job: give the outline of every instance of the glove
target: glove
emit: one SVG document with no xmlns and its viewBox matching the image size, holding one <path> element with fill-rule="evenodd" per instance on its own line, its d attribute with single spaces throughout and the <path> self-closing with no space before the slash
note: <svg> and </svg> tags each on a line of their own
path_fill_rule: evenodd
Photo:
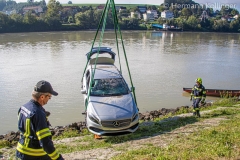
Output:
<svg viewBox="0 0 240 160">
<path fill-rule="evenodd" d="M 192 95 L 190 98 L 190 101 L 192 101 Z"/>
<path fill-rule="evenodd" d="M 49 117 L 51 113 L 49 111 L 45 111 L 46 117 Z"/>
</svg>

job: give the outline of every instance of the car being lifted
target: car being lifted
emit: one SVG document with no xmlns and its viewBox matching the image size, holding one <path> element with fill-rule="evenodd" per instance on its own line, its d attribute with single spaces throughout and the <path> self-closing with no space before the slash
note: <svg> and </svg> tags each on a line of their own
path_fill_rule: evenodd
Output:
<svg viewBox="0 0 240 160">
<path fill-rule="evenodd" d="M 86 108 L 86 123 L 88 130 L 94 134 L 99 135 L 117 135 L 130 133 L 134 132 L 138 129 L 139 123 L 139 112 L 131 91 L 121 73 L 114 64 L 115 60 L 115 53 L 111 51 L 111 48 L 105 47 L 97 47 L 93 48 L 91 52 L 87 53 L 88 61 L 87 67 L 85 72 L 83 76 L 81 93 L 83 94 L 84 100 L 84 104 Z M 90 58 L 98 53 L 99 57 Z"/>
</svg>

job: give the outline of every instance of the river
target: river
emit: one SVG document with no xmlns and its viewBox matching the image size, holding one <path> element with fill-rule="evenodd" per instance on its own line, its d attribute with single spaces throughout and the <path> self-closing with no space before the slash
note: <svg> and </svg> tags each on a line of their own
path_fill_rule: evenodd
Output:
<svg viewBox="0 0 240 160">
<path fill-rule="evenodd" d="M 122 31 L 123 38 L 133 83 L 136 89 L 136 97 L 140 112 L 144 112 L 164 108 L 174 108 L 186 105 L 191 105 L 189 98 L 189 94 L 183 93 L 182 87 L 193 87 L 196 77 L 202 77 L 205 88 L 232 89 L 240 89 L 239 83 L 240 75 L 240 34 L 232 33 L 205 33 L 183 32 L 138 31 Z M 17 112 L 19 107 L 31 99 L 31 93 L 35 84 L 41 80 L 46 80 L 50 82 L 59 95 L 51 99 L 45 107 L 45 109 L 51 112 L 50 119 L 52 126 L 71 124 L 73 122 L 83 121 L 85 117 L 80 113 L 84 111 L 83 98 L 81 91 L 81 80 L 86 62 L 86 53 L 89 52 L 96 32 L 94 31 L 80 31 L 76 32 L 53 32 L 31 33 L 0 34 L 0 123 L 0 134 L 4 134 L 10 131 L 17 131 Z M 110 47 L 117 53 L 116 46 L 115 35 L 113 31 L 106 31 L 101 43 L 98 37 L 95 46 L 100 45 Z M 120 43 L 120 53 L 123 75 L 130 85 L 125 61 L 123 55 L 121 43 Z M 218 98 L 207 97 L 207 102 Z M 119 67 L 118 63 L 115 64 Z"/>
</svg>

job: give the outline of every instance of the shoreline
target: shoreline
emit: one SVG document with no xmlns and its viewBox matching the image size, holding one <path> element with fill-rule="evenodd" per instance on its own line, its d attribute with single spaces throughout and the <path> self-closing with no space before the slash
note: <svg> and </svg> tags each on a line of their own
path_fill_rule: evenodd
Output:
<svg viewBox="0 0 240 160">
<path fill-rule="evenodd" d="M 170 109 L 162 108 L 158 110 L 148 111 L 150 112 L 140 113 L 139 111 L 139 120 L 142 121 L 151 121 L 157 118 L 160 118 L 168 114 L 174 114 L 183 109 L 188 110 L 191 114 L 192 108 L 192 106 L 182 106 L 174 109 Z M 82 132 L 83 129 L 86 129 L 86 125 L 85 121 L 82 121 L 78 122 L 74 122 L 68 125 L 64 126 L 60 126 L 50 127 L 50 129 L 53 137 L 54 136 L 60 136 L 64 131 L 68 131 L 70 129 L 76 130 L 80 132 Z M 8 133 L 1 135 L 0 136 L 0 141 L 4 140 L 10 142 L 16 142 L 18 141 L 20 136 L 20 132 L 18 131 L 9 131 Z M 200 106 L 200 108 L 206 108 L 210 106 L 212 106 L 212 102 L 207 102 L 204 106 Z"/>
<path fill-rule="evenodd" d="M 229 31 L 225 32 L 209 31 L 202 31 L 186 30 L 174 30 L 158 29 L 143 29 L 145 30 L 135 29 L 137 30 L 133 29 L 134 30 L 121 29 L 121 32 L 126 31 L 148 31 L 157 32 L 155 31 L 162 32 L 187 32 L 188 34 L 188 32 L 192 33 L 190 32 L 199 33 L 227 33 L 225 34 L 234 33 L 240 33 L 240 32 L 231 32 Z M 7 34 L 24 33 L 31 33 L 38 32 L 36 33 L 52 32 L 69 32 L 84 31 L 82 32 L 87 31 L 97 31 L 97 29 L 86 29 L 82 30 L 64 30 L 48 31 L 38 31 L 24 32 L 26 31 L 20 32 L 0 32 L 0 36 L 2 34 Z M 105 29 L 105 31 L 114 31 L 114 29 Z"/>
</svg>

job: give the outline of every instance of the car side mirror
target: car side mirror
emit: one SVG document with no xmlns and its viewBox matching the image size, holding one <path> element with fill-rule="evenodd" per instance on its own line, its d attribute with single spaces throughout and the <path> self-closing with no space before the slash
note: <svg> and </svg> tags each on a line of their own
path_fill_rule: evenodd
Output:
<svg viewBox="0 0 240 160">
<path fill-rule="evenodd" d="M 81 90 L 82 95 L 83 94 L 86 94 L 86 90 Z"/>
</svg>

